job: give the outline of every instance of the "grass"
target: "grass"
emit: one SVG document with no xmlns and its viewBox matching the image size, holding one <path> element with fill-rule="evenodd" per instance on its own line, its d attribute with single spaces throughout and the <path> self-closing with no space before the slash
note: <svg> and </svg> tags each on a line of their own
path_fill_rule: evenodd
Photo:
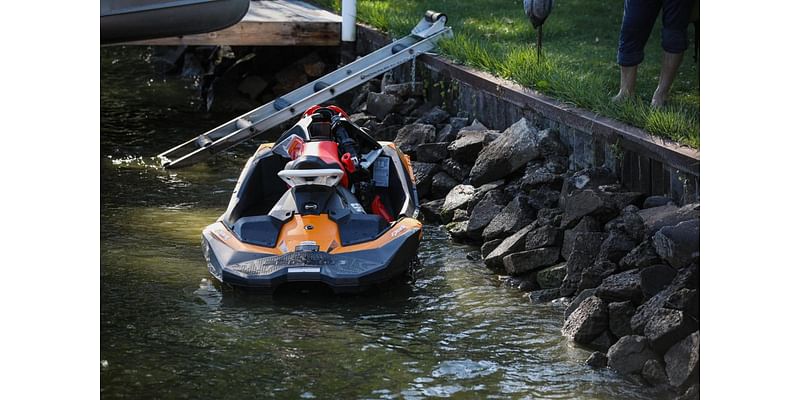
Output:
<svg viewBox="0 0 800 400">
<path fill-rule="evenodd" d="M 454 39 L 440 42 L 440 52 L 452 60 L 516 82 L 563 101 L 621 121 L 699 149 L 699 124 L 700 114 L 699 65 L 693 59 L 693 26 L 689 27 L 690 46 L 672 88 L 668 107 L 657 110 L 650 109 L 649 102 L 658 82 L 661 55 L 660 38 L 660 20 L 656 23 L 645 50 L 645 61 L 640 65 L 635 99 L 622 104 L 611 103 L 610 98 L 618 91 L 619 69 L 616 63 L 618 37 L 622 16 L 623 0 L 596 1 L 582 0 L 557 0 L 544 28 L 543 59 L 537 64 L 534 31 L 523 10 L 521 0 L 429 0 L 423 1 L 401 0 L 360 0 L 358 4 L 358 19 L 396 37 L 405 36 L 428 8 L 448 14 L 448 24 L 454 28 Z M 340 11 L 340 0 L 317 0 L 316 3 Z"/>
</svg>

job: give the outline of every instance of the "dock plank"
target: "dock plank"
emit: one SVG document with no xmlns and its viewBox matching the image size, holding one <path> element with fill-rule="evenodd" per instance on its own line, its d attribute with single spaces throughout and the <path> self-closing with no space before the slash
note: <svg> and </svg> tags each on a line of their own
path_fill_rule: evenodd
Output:
<svg viewBox="0 0 800 400">
<path fill-rule="evenodd" d="M 239 23 L 222 30 L 207 33 L 146 40 L 126 43 L 137 45 L 195 45 L 278 46 L 339 46 L 341 23 L 340 16 L 305 2 L 296 0 L 277 0 L 275 1 L 252 1 L 248 12 Z"/>
</svg>

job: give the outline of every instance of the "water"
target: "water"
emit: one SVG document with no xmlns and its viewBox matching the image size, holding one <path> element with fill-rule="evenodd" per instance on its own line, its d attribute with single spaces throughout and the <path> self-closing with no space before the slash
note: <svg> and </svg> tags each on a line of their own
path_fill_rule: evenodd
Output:
<svg viewBox="0 0 800 400">
<path fill-rule="evenodd" d="M 178 171 L 162 171 L 152 156 L 232 117 L 201 112 L 193 79 L 158 80 L 153 73 L 153 60 L 146 48 L 102 48 L 101 67 L 101 392 L 103 397 L 170 398 L 415 398 L 438 397 L 469 398 L 584 398 L 643 399 L 664 396 L 605 370 L 594 370 L 582 364 L 591 352 L 575 347 L 560 336 L 564 304 L 531 305 L 515 290 L 504 288 L 482 264 L 467 257 L 478 249 L 451 243 L 442 229 L 427 226 L 420 254 L 423 266 L 415 283 L 399 283 L 367 295 L 343 297 L 309 293 L 272 298 L 216 287 L 210 280 L 200 249 L 200 230 L 223 213 L 239 171 L 256 146 L 252 143 L 209 163 Z"/>
</svg>

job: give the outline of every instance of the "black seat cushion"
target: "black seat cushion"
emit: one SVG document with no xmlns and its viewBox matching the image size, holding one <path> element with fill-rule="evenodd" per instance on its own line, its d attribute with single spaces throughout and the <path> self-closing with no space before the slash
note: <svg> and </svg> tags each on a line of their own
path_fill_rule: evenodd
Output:
<svg viewBox="0 0 800 400">
<path fill-rule="evenodd" d="M 388 223 L 380 216 L 371 214 L 348 214 L 347 217 L 336 220 L 337 224 L 339 228 L 340 238 L 344 246 L 355 244 L 375 239 L 388 227 Z"/>
</svg>

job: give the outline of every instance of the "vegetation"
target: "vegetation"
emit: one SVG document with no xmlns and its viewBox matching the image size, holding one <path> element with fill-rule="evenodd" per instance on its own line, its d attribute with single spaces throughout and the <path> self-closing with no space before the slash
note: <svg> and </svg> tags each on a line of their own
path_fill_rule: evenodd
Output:
<svg viewBox="0 0 800 400">
<path fill-rule="evenodd" d="M 661 59 L 660 36 L 660 20 L 656 23 L 647 46 L 645 61 L 640 65 L 636 98 L 623 104 L 610 103 L 610 99 L 618 89 L 619 69 L 616 63 L 616 52 L 624 0 L 595 1 L 581 0 L 558 0 L 544 27 L 543 59 L 537 63 L 534 31 L 523 10 L 521 0 L 492 0 L 470 1 L 448 0 L 385 0 L 369 1 L 358 1 L 358 19 L 396 37 L 406 35 L 427 9 L 445 12 L 454 31 L 454 38 L 440 43 L 440 53 L 456 61 L 516 82 L 563 101 L 628 123 L 695 148 L 699 148 L 699 64 L 693 60 L 693 26 L 689 28 L 690 46 L 673 86 L 668 107 L 658 110 L 650 109 L 649 101 L 657 85 Z M 319 4 L 340 11 L 340 0 L 316 0 Z"/>
</svg>

